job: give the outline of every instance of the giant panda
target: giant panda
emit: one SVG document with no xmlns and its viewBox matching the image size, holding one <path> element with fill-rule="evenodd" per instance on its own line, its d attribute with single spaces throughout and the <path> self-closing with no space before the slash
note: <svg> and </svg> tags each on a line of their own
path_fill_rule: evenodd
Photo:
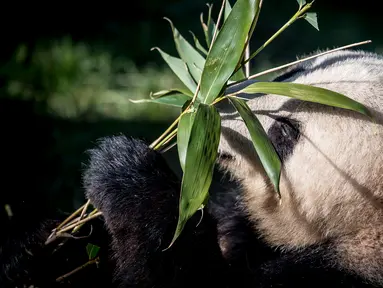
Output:
<svg viewBox="0 0 383 288">
<path fill-rule="evenodd" d="M 211 189 L 209 202 L 200 225 L 196 225 L 202 215 L 196 215 L 173 250 L 162 252 L 170 240 L 177 220 L 177 202 L 179 198 L 180 182 L 165 164 L 161 156 L 139 140 L 118 136 L 103 139 L 90 153 L 90 164 L 84 175 L 86 194 L 94 205 L 104 213 L 105 223 L 113 238 L 112 248 L 117 258 L 117 276 L 124 287 L 190 287 L 204 284 L 208 287 L 360 287 L 367 285 L 383 285 L 383 67 L 383 57 L 371 53 L 356 51 L 340 51 L 304 62 L 286 71 L 274 80 L 314 85 L 342 93 L 366 105 L 372 113 L 374 120 L 351 111 L 274 95 L 249 95 L 248 104 L 258 117 L 269 136 L 283 164 L 280 186 L 282 201 L 280 202 L 257 157 L 245 125 L 237 113 L 226 102 L 218 106 L 222 119 L 222 129 L 217 166 L 216 182 Z M 191 255 L 183 255 L 181 251 L 189 251 Z"/>
<path fill-rule="evenodd" d="M 108 252 L 114 276 L 106 275 L 104 287 L 383 287 L 383 111 L 383 57 L 372 53 L 352 50 L 331 53 L 299 64 L 283 72 L 273 80 L 307 84 L 325 88 L 342 93 L 364 104 L 371 112 L 374 120 L 352 111 L 275 95 L 245 95 L 248 105 L 258 117 L 276 150 L 283 164 L 280 184 L 281 202 L 269 181 L 256 154 L 244 123 L 232 107 L 223 101 L 217 105 L 222 118 L 222 127 L 216 167 L 207 205 L 190 219 L 180 237 L 171 248 L 167 249 L 177 224 L 180 180 L 159 152 L 152 150 L 145 141 L 122 135 L 101 138 L 95 147 L 88 151 L 89 160 L 83 173 L 85 195 L 103 214 L 103 219 L 110 239 Z M 250 83 L 246 82 L 229 89 L 238 89 Z M 0 249 L 0 261 L 11 261 L 4 258 Z"/>
</svg>

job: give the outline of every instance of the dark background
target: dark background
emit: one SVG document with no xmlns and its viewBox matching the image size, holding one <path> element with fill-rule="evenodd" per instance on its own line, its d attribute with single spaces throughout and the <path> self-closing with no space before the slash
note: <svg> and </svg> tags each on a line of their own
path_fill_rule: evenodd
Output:
<svg viewBox="0 0 383 288">
<path fill-rule="evenodd" d="M 130 104 L 127 99 L 148 98 L 148 93 L 181 85 L 165 65 L 157 52 L 151 52 L 150 48 L 157 46 L 175 56 L 171 32 L 168 24 L 162 17 L 169 17 L 181 33 L 190 41 L 189 29 L 202 39 L 202 32 L 199 21 L 199 13 L 208 11 L 204 0 L 132 0 L 118 2 L 109 1 L 85 3 L 56 1 L 45 4 L 34 2 L 2 2 L 0 22 L 1 39 L 0 70 L 0 154 L 2 171 L 1 205 L 12 204 L 24 199 L 47 201 L 52 206 L 70 212 L 84 202 L 81 186 L 81 170 L 87 159 L 85 150 L 91 148 L 97 138 L 121 132 L 153 141 L 177 115 L 178 110 L 154 105 Z M 320 33 L 302 20 L 294 24 L 261 53 L 252 63 L 252 72 L 295 60 L 296 55 L 309 53 L 317 49 L 331 48 L 370 39 L 374 43 L 361 47 L 366 50 L 383 52 L 382 24 L 379 1 L 375 0 L 368 1 L 316 0 L 312 11 L 318 12 Z M 252 48 L 256 48 L 266 40 L 296 12 L 297 4 L 296 0 L 264 0 L 264 6 L 253 37 Z M 221 2 L 214 1 L 214 12 L 215 18 Z"/>
</svg>

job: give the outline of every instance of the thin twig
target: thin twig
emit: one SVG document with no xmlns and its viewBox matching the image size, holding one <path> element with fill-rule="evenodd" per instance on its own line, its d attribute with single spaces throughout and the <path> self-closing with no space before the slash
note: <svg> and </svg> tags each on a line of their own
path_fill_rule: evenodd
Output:
<svg viewBox="0 0 383 288">
<path fill-rule="evenodd" d="M 80 216 L 80 220 L 82 220 L 86 212 L 86 211 L 88 208 L 90 204 L 90 200 L 88 200 L 84 206 L 84 207 Z"/>
<path fill-rule="evenodd" d="M 75 236 L 69 233 L 64 232 L 62 233 L 54 233 L 45 241 L 45 245 L 48 245 L 53 242 L 60 238 L 64 238 L 79 239 L 83 239 L 87 238 L 92 234 L 93 230 L 93 226 L 91 224 L 91 228 L 89 234 L 86 236 Z M 83 224 L 78 227 L 80 228 Z"/>
<path fill-rule="evenodd" d="M 242 65 L 246 64 L 248 62 L 256 56 L 277 37 L 292 24 L 311 8 L 312 4 L 313 3 L 307 3 L 303 8 L 298 10 L 290 20 L 286 23 L 274 34 L 262 45 L 243 62 Z"/>
<path fill-rule="evenodd" d="M 175 129 L 166 137 L 159 143 L 158 144 L 158 145 L 154 147 L 155 150 L 159 149 L 159 148 L 167 143 L 175 136 L 178 130 L 178 128 Z"/>
<path fill-rule="evenodd" d="M 163 134 L 152 143 L 151 143 L 149 147 L 153 149 L 153 147 L 157 146 L 158 143 L 165 137 L 166 137 L 169 132 L 176 126 L 180 119 L 182 115 L 182 113 L 167 129 Z M 198 87 L 197 85 L 197 90 L 195 91 L 198 91 Z M 198 94 L 198 92 L 194 93 L 197 94 Z M 193 98 L 194 100 L 194 95 Z"/>
<path fill-rule="evenodd" d="M 79 222 L 79 217 L 74 218 L 71 222 L 67 223 L 64 225 L 59 229 L 55 228 L 53 229 L 51 233 L 48 237 L 45 243 L 47 245 L 55 240 L 55 239 L 52 238 L 56 238 L 56 236 L 59 230 L 60 232 L 60 229 L 64 229 L 66 227 L 73 224 L 73 223 L 77 223 L 78 220 Z"/>
<path fill-rule="evenodd" d="M 91 260 L 82 265 L 67 273 L 57 278 L 56 277 L 56 282 L 60 282 L 64 280 L 74 274 L 90 265 L 95 264 L 100 261 L 99 257 L 96 258 Z"/>
<path fill-rule="evenodd" d="M 253 75 L 244 80 L 248 80 L 252 79 L 277 71 L 288 67 L 300 63 L 328 54 L 342 50 L 350 48 L 361 45 L 367 44 L 373 42 L 370 40 L 360 42 L 356 43 L 347 45 L 324 52 L 305 58 L 286 64 L 270 69 L 261 72 Z M 238 83 L 233 83 L 236 84 Z"/>
<path fill-rule="evenodd" d="M 245 76 L 248 77 L 250 76 L 250 61 L 249 61 L 245 63 Z M 249 41 L 246 47 L 245 56 L 246 59 L 248 59 L 250 55 L 250 45 Z"/>
<path fill-rule="evenodd" d="M 75 223 L 80 220 L 80 217 L 77 217 L 68 222 L 64 225 L 61 225 L 61 226 L 60 229 L 56 228 L 52 230 L 51 234 L 48 237 L 45 243 L 47 245 L 55 240 L 57 234 L 60 230 L 61 229 L 63 229 Z M 73 212 L 76 213 L 77 211 Z M 72 216 L 71 214 L 70 216 Z"/>
<path fill-rule="evenodd" d="M 258 10 L 257 8 L 256 14 L 250 28 L 245 44 L 245 47 L 249 47 L 249 44 L 252 36 L 256 27 L 259 17 L 263 2 L 263 0 L 260 0 L 258 6 Z M 240 56 L 240 61 L 237 65 L 235 70 L 234 71 L 233 75 L 239 71 L 242 67 L 242 66 L 247 64 L 248 60 L 247 62 L 242 62 L 243 58 L 244 58 L 247 51 L 246 48 L 242 53 L 241 58 Z M 250 54 L 250 49 L 249 52 Z"/>
<path fill-rule="evenodd" d="M 225 5 L 225 0 L 223 0 L 221 6 L 217 21 L 214 33 L 213 34 L 212 40 L 210 45 L 209 52 L 215 40 L 218 33 L 218 27 L 220 23 L 223 13 Z"/>
<path fill-rule="evenodd" d="M 82 212 L 82 211 L 86 204 L 84 204 L 73 213 L 66 218 L 56 229 L 58 230 L 65 225 L 81 212 Z"/>
<path fill-rule="evenodd" d="M 80 220 L 82 220 L 90 204 L 90 200 L 88 200 L 84 206 L 84 207 L 81 213 L 79 221 Z M 72 233 L 74 233 L 79 230 L 80 226 L 76 226 L 73 230 Z"/>
<path fill-rule="evenodd" d="M 98 210 L 96 207 L 94 210 L 89 213 L 88 217 L 92 216 L 98 212 Z M 85 222 L 81 224 L 80 224 L 77 226 L 77 230 L 74 230 L 71 232 L 73 233 L 78 231 L 85 223 Z M 102 212 L 100 212 L 101 214 L 102 216 Z M 75 229 L 76 229 L 76 227 L 74 228 Z"/>
<path fill-rule="evenodd" d="M 190 108 L 194 103 L 198 95 L 200 89 L 201 83 L 201 82 L 202 76 L 198 83 L 195 93 L 193 96 L 192 100 L 189 104 L 188 106 L 181 115 L 180 117 L 181 119 L 181 117 L 184 113 L 190 109 Z"/>
<path fill-rule="evenodd" d="M 168 151 L 174 147 L 177 143 L 176 141 L 172 143 L 172 144 L 165 148 L 160 151 L 160 153 L 164 153 Z"/>
<path fill-rule="evenodd" d="M 217 98 L 213 101 L 211 105 L 214 105 L 221 101 L 225 99 L 229 96 L 231 96 L 231 94 L 227 95 L 225 95 Z"/>
<path fill-rule="evenodd" d="M 102 213 L 100 212 L 98 212 L 94 214 L 89 216 L 86 218 L 79 221 L 78 222 L 68 226 L 64 228 L 57 232 L 57 234 L 65 232 L 69 230 L 70 230 L 78 225 L 85 223 L 89 221 L 102 215 Z"/>
<path fill-rule="evenodd" d="M 175 136 L 176 138 L 176 132 L 172 135 L 170 135 L 172 136 L 168 138 L 170 139 L 168 139 L 163 143 L 162 147 L 164 147 L 170 143 Z"/>
</svg>

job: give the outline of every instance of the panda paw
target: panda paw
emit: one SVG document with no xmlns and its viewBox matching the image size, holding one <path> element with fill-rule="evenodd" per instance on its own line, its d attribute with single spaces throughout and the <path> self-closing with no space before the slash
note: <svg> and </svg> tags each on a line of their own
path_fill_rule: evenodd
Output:
<svg viewBox="0 0 383 288">
<path fill-rule="evenodd" d="M 146 214 L 153 201 L 160 201 L 159 197 L 167 198 L 175 196 L 170 192 L 177 182 L 177 180 L 160 154 L 149 147 L 144 141 L 120 135 L 102 138 L 96 147 L 88 151 L 90 157 L 89 162 L 83 176 L 83 181 L 87 197 L 93 205 L 104 213 L 110 211 L 122 211 L 126 212 L 125 208 L 131 211 L 135 209 L 145 209 L 141 206 L 149 205 L 146 209 Z"/>
</svg>

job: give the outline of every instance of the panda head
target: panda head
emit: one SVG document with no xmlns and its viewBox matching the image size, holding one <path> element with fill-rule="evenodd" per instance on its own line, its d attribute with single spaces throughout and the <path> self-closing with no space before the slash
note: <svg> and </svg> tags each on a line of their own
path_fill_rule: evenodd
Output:
<svg viewBox="0 0 383 288">
<path fill-rule="evenodd" d="M 218 106 L 222 117 L 222 133 L 219 149 L 219 165 L 239 180 L 243 189 L 243 207 L 258 230 L 269 244 L 287 249 L 297 249 L 333 239 L 339 243 L 338 247 L 342 247 L 344 262 L 352 263 L 347 266 L 360 272 L 366 270 L 361 261 L 371 261 L 370 266 L 377 261 L 376 255 L 382 255 L 383 241 L 367 250 L 367 245 L 357 245 L 374 237 L 383 238 L 383 62 L 383 58 L 366 52 L 342 51 L 317 58 L 294 67 L 278 77 L 274 80 L 307 84 L 332 90 L 343 94 L 365 105 L 374 116 L 375 122 L 360 114 L 347 110 L 275 95 L 242 95 L 248 98 L 247 104 L 257 116 L 275 148 L 282 162 L 282 169 L 280 183 L 281 203 L 256 154 L 247 128 L 237 112 L 227 102 Z M 370 268 L 369 272 L 362 272 L 367 275 L 375 273 Z M 364 256 L 364 260 L 356 259 L 359 254 Z"/>
</svg>

